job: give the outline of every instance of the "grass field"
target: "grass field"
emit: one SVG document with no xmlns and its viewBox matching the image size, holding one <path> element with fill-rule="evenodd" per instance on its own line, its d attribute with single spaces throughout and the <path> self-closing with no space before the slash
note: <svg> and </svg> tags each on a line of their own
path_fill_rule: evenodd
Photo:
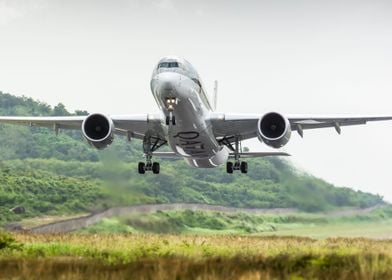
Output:
<svg viewBox="0 0 392 280">
<path fill-rule="evenodd" d="M 273 233 L 278 236 L 299 236 L 320 239 L 332 237 L 356 237 L 361 238 L 384 239 L 392 239 L 392 220 L 375 222 L 373 221 L 365 222 L 350 222 L 342 223 L 320 224 L 316 224 L 306 225 L 302 224 L 298 225 L 288 225 L 286 228 L 282 227 L 277 231 Z M 260 233 L 260 235 L 269 235 L 272 233 Z"/>
<path fill-rule="evenodd" d="M 240 213 L 225 213 L 194 211 L 187 210 L 183 211 L 159 211 L 155 213 L 138 213 L 103 220 L 99 223 L 80 230 L 85 233 L 136 233 L 195 234 L 214 235 L 218 234 L 257 235 L 301 236 L 319 239 L 331 237 L 364 237 L 378 239 L 392 239 L 392 211 L 388 209 L 381 209 L 361 215 L 343 216 L 336 216 L 320 213 L 301 213 L 260 215 Z"/>
<path fill-rule="evenodd" d="M 337 279 L 392 279 L 392 242 L 388 240 L 373 240 L 361 238 L 334 238 L 317 240 L 303 237 L 252 236 L 192 235 L 124 234 L 69 234 L 47 235 L 16 234 L 11 236 L 1 235 L 0 242 L 0 279 L 126 279 L 270 279 L 281 278 L 300 279 L 304 278 Z"/>
<path fill-rule="evenodd" d="M 257 215 L 241 213 L 224 213 L 193 211 L 160 211 L 153 213 L 140 213 L 107 219 L 73 234 L 39 234 L 19 233 L 11 235 L 0 235 L 0 279 L 283 279 L 392 279 L 392 223 L 391 210 L 381 209 L 360 215 L 344 216 L 310 213 L 281 214 L 277 215 Z M 23 221 L 23 225 L 36 225 L 44 222 L 37 218 Z"/>
</svg>

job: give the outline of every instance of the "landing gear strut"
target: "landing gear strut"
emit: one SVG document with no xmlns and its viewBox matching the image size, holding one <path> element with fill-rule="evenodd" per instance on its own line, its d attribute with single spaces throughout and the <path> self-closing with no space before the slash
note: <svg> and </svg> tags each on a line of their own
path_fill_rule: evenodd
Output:
<svg viewBox="0 0 392 280">
<path fill-rule="evenodd" d="M 248 166 L 247 162 L 243 161 L 240 160 L 240 154 L 242 151 L 241 143 L 240 142 L 238 137 L 236 137 L 235 140 L 235 147 L 233 148 L 231 144 L 229 144 L 229 148 L 234 151 L 234 163 L 230 161 L 227 162 L 226 166 L 226 170 L 228 174 L 232 174 L 234 170 L 239 170 L 244 174 L 248 172 Z"/>
<path fill-rule="evenodd" d="M 143 141 L 143 149 L 145 154 L 146 160 L 146 162 L 139 162 L 138 165 L 138 173 L 141 174 L 145 174 L 146 171 L 152 171 L 154 175 L 155 174 L 159 174 L 160 172 L 160 164 L 157 162 L 153 162 L 152 159 L 153 152 L 155 151 L 166 143 L 166 141 L 164 141 L 158 138 L 157 137 L 153 143 L 152 141 L 152 137 L 150 137 L 146 136 Z"/>
</svg>

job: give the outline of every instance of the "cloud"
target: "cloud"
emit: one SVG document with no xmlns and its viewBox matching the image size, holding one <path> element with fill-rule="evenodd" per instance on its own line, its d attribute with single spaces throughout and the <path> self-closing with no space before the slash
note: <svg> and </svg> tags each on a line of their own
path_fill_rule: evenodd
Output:
<svg viewBox="0 0 392 280">
<path fill-rule="evenodd" d="M 152 3 L 156 8 L 167 11 L 175 11 L 176 9 L 175 5 L 174 0 L 153 0 Z"/>
<path fill-rule="evenodd" d="M 11 4 L 11 2 L 7 1 L 0 1 L 0 25 L 4 25 L 16 19 L 23 17 L 23 12 L 19 9 Z"/>
<path fill-rule="evenodd" d="M 20 19 L 24 17 L 29 13 L 43 7 L 44 0 L 0 0 L 0 25 L 5 25 L 16 20 Z"/>
</svg>

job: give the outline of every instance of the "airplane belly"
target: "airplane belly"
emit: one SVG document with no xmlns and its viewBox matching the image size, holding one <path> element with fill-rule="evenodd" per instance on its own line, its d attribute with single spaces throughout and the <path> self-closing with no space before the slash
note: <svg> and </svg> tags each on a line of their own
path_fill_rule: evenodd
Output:
<svg viewBox="0 0 392 280">
<path fill-rule="evenodd" d="M 216 155 L 222 148 L 217 142 L 213 134 L 211 129 L 205 121 L 207 113 L 200 104 L 201 101 L 194 95 L 189 95 L 194 97 L 189 97 L 185 94 L 182 94 L 180 99 L 173 113 L 176 119 L 176 124 L 168 126 L 168 143 L 174 152 L 184 157 L 204 159 L 210 158 Z"/>
<path fill-rule="evenodd" d="M 169 136 L 169 144 L 174 152 L 184 157 L 197 158 L 209 158 L 217 154 L 222 148 L 217 143 L 215 139 L 211 139 L 211 137 L 207 131 L 200 131 L 192 129 L 180 130 L 178 128 L 174 134 Z"/>
<path fill-rule="evenodd" d="M 186 160 L 187 164 L 193 167 L 204 168 L 213 168 L 218 166 L 227 162 L 229 156 L 229 152 L 227 148 L 223 147 L 218 153 L 213 156 L 209 158 L 197 158 L 185 157 L 185 162 Z"/>
</svg>

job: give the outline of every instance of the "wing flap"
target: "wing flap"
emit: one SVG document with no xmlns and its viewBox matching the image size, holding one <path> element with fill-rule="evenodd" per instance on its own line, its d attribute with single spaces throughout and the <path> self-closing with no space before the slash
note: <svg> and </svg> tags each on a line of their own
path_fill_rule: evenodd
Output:
<svg viewBox="0 0 392 280">
<path fill-rule="evenodd" d="M 291 156 L 290 154 L 283 152 L 243 152 L 239 154 L 241 158 L 256 158 L 261 157 L 278 156 Z M 229 157 L 234 158 L 234 153 L 230 153 Z"/>
<path fill-rule="evenodd" d="M 13 124 L 46 127 L 51 128 L 53 127 L 71 129 L 80 129 L 82 123 L 86 116 L 75 116 L 53 117 L 22 117 L 6 116 L 2 116 L 0 119 L 0 123 Z"/>
</svg>

